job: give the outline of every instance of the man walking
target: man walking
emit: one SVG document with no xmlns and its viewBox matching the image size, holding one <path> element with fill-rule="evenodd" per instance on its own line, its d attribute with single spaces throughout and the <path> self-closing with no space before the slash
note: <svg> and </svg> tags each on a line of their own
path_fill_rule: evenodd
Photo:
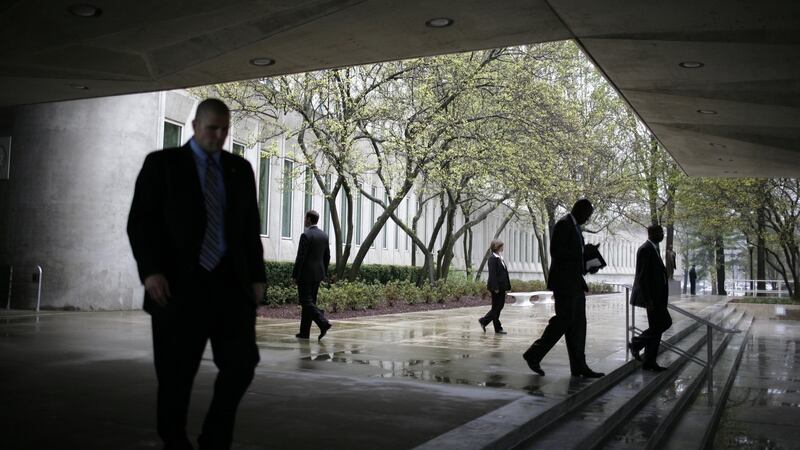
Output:
<svg viewBox="0 0 800 450">
<path fill-rule="evenodd" d="M 635 277 L 630 300 L 632 305 L 646 308 L 649 328 L 638 336 L 634 336 L 629 344 L 629 349 L 636 360 L 642 361 L 640 350 L 645 349 L 643 364 L 643 370 L 659 372 L 667 369 L 659 366 L 656 361 L 662 335 L 672 324 L 672 320 L 667 308 L 668 288 L 666 270 L 658 249 L 658 244 L 663 240 L 664 234 L 663 228 L 659 225 L 652 225 L 647 229 L 648 235 L 648 240 L 638 248 L 637 255 Z"/>
<path fill-rule="evenodd" d="M 551 262 L 547 288 L 552 290 L 555 303 L 555 315 L 550 320 L 541 337 L 532 344 L 523 356 L 530 369 L 543 377 L 544 373 L 540 365 L 542 359 L 561 337 L 565 337 L 572 375 L 588 378 L 601 378 L 603 373 L 595 372 L 588 367 L 585 360 L 586 321 L 585 304 L 585 293 L 589 290 L 583 277 L 587 272 L 584 257 L 584 243 L 581 226 L 587 222 L 595 209 L 588 199 L 580 199 L 574 205 L 570 213 L 560 219 L 554 227 L 550 246 Z"/>
<path fill-rule="evenodd" d="M 302 308 L 300 327 L 300 332 L 294 336 L 301 339 L 308 339 L 310 335 L 311 323 L 315 322 L 321 331 L 317 340 L 321 340 L 332 326 L 316 306 L 319 287 L 321 282 L 327 278 L 327 272 L 330 259 L 329 236 L 317 227 L 319 219 L 319 213 L 310 209 L 306 214 L 304 220 L 305 230 L 300 239 L 296 259 L 293 270 L 292 277 L 298 289 L 299 302 Z"/>
<path fill-rule="evenodd" d="M 211 341 L 214 362 L 218 369 L 213 396 L 198 441 L 200 449 L 229 449 L 232 441 L 236 410 L 253 377 L 259 358 L 255 337 L 255 313 L 257 302 L 262 298 L 266 279 L 259 230 L 259 220 L 253 171 L 246 160 L 221 150 L 229 131 L 230 113 L 226 105 L 218 99 L 207 99 L 199 104 L 193 123 L 195 135 L 183 147 L 166 149 L 148 154 L 137 179 L 127 230 L 140 277 L 145 287 L 144 309 L 151 315 L 155 366 L 158 383 L 157 402 L 157 429 L 166 449 L 194 449 L 186 433 L 187 414 L 193 382 L 207 343 Z"/>
<path fill-rule="evenodd" d="M 696 292 L 696 285 L 697 275 L 695 267 L 695 265 L 692 265 L 689 272 L 690 290 L 690 294 L 695 296 Z"/>
</svg>

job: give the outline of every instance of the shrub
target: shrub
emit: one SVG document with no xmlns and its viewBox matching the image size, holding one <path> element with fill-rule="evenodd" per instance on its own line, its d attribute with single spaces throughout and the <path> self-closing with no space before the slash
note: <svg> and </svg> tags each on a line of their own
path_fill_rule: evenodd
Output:
<svg viewBox="0 0 800 450">
<path fill-rule="evenodd" d="M 265 297 L 262 302 L 262 304 L 274 306 L 278 306 L 286 304 L 294 304 L 298 303 L 297 296 L 297 290 L 293 285 L 291 288 L 282 286 L 268 285 L 265 291 Z"/>
<path fill-rule="evenodd" d="M 391 281 L 416 281 L 421 270 L 419 267 L 371 264 L 373 265 L 362 265 L 357 280 L 369 284 L 377 282 L 385 284 Z M 291 277 L 294 263 L 290 261 L 265 261 L 265 270 L 267 278 L 267 284 L 271 286 L 280 286 L 290 288 L 294 287 Z M 335 266 L 331 265 L 328 273 L 333 274 Z"/>
<path fill-rule="evenodd" d="M 543 291 L 547 290 L 546 284 L 544 280 L 525 280 L 511 279 L 511 292 L 530 292 Z"/>
</svg>

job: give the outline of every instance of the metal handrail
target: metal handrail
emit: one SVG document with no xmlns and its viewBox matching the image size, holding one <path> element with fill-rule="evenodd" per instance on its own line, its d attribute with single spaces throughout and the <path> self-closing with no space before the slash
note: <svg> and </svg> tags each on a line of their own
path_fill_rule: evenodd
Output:
<svg viewBox="0 0 800 450">
<path fill-rule="evenodd" d="M 713 404 L 713 367 L 714 363 L 713 354 L 713 343 L 712 338 L 714 329 L 724 333 L 738 333 L 742 331 L 735 328 L 726 328 L 711 322 L 679 307 L 671 304 L 667 304 L 668 308 L 680 313 L 692 319 L 701 324 L 706 326 L 707 357 L 706 362 L 693 355 L 690 355 L 683 350 L 662 340 L 661 344 L 668 350 L 685 357 L 707 369 L 707 373 L 708 393 L 707 397 L 709 406 Z M 630 292 L 632 288 L 631 284 L 603 282 L 603 284 L 624 287 L 625 291 L 626 319 L 626 362 L 630 356 L 627 347 L 636 333 L 642 334 L 642 330 L 636 327 L 635 322 L 635 310 L 631 313 L 630 304 Z"/>
<path fill-rule="evenodd" d="M 734 328 L 726 328 L 713 323 L 694 314 L 677 306 L 672 304 L 668 304 L 667 307 L 688 317 L 700 323 L 713 328 L 721 332 L 728 333 L 740 333 L 741 330 Z"/>
</svg>

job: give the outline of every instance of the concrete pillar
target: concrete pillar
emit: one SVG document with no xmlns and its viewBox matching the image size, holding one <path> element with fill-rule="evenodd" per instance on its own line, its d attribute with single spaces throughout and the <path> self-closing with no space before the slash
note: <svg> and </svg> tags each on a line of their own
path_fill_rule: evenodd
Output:
<svg viewBox="0 0 800 450">
<path fill-rule="evenodd" d="M 138 309 L 142 302 L 142 291 L 126 234 L 126 223 L 136 177 L 146 154 L 159 146 L 161 94 L 154 93 L 16 107 L 0 114 L 0 131 L 12 135 L 11 180 L 0 181 L 0 264 L 38 264 L 43 267 L 42 308 L 109 309 Z M 6 295 L 0 294 L 3 307 Z"/>
</svg>

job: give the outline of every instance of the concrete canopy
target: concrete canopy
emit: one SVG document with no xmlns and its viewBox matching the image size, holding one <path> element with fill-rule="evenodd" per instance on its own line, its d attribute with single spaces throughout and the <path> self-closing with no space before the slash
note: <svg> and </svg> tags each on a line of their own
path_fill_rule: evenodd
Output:
<svg viewBox="0 0 800 450">
<path fill-rule="evenodd" d="M 800 5 L 791 0 L 735 1 L 728 0 L 651 2 L 568 0 L 489 1 L 481 0 L 233 0 L 227 2 L 162 0 L 108 0 L 94 4 L 102 13 L 86 18 L 69 12 L 74 1 L 11 0 L 0 7 L 0 106 L 45 102 L 178 88 L 341 66 L 454 52 L 573 38 L 577 40 L 689 175 L 783 177 L 800 177 Z M 431 28 L 425 22 L 436 17 L 453 19 L 450 27 Z M 267 67 L 250 64 L 254 58 L 272 58 L 276 63 Z M 700 68 L 683 68 L 680 63 L 702 63 Z"/>
</svg>

